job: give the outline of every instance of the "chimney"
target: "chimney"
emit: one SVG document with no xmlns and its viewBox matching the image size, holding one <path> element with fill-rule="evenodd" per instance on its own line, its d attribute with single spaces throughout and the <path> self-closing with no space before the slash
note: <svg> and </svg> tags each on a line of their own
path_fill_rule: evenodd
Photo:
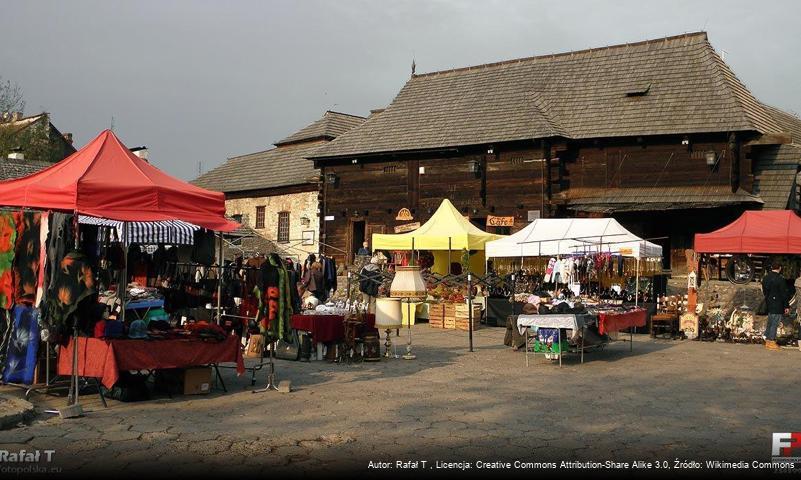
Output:
<svg viewBox="0 0 801 480">
<path fill-rule="evenodd" d="M 73 144 L 73 134 L 71 133 L 64 133 L 63 136 L 66 141 L 71 145 Z"/>
<path fill-rule="evenodd" d="M 135 155 L 141 159 L 147 162 L 148 162 L 148 159 L 149 155 L 148 150 L 146 146 L 140 146 L 142 147 L 138 147 L 130 148 L 130 151 Z"/>
</svg>

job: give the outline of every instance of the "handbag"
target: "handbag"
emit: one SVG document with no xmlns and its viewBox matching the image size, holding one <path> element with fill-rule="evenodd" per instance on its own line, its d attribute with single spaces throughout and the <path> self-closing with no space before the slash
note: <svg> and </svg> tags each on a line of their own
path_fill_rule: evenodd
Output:
<svg viewBox="0 0 801 480">
<path fill-rule="evenodd" d="M 297 361 L 300 357 L 300 339 L 297 330 L 292 329 L 289 340 L 287 341 L 280 339 L 275 342 L 275 356 L 279 359 Z"/>
</svg>

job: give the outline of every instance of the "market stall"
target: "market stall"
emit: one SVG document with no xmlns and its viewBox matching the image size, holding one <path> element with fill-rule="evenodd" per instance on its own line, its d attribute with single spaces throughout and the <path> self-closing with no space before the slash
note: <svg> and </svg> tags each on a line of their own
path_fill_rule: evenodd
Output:
<svg viewBox="0 0 801 480">
<path fill-rule="evenodd" d="M 729 280 L 733 283 L 746 284 L 757 278 L 757 263 L 762 263 L 770 256 L 770 261 L 783 265 L 781 273 L 788 282 L 798 277 L 801 272 L 798 257 L 801 253 L 801 218 L 792 210 L 762 210 L 745 212 L 732 223 L 712 232 L 696 234 L 694 238 L 694 251 L 702 256 L 701 263 L 711 265 L 710 259 L 721 263 L 726 256 L 727 263 L 725 267 Z M 722 340 L 747 343 L 763 343 L 764 323 L 758 325 L 755 308 L 741 307 L 725 310 L 723 305 L 710 302 L 699 317 L 698 334 L 701 340 Z M 777 339 L 782 344 L 792 342 L 797 336 L 797 322 L 792 322 L 790 317 L 785 317 L 779 326 Z M 796 286 L 796 303 L 799 298 Z"/>
<path fill-rule="evenodd" d="M 613 219 L 537 219 L 522 230 L 508 237 L 487 243 L 487 259 L 492 262 L 493 270 L 509 274 L 512 286 L 486 300 L 494 311 L 504 305 L 523 304 L 511 311 L 522 315 L 509 317 L 507 328 L 519 329 L 526 342 L 515 347 L 524 347 L 560 359 L 571 348 L 583 354 L 587 335 L 593 335 L 593 346 L 605 344 L 616 331 L 645 326 L 648 312 L 639 305 L 645 300 L 650 300 L 648 292 L 641 287 L 640 276 L 644 273 L 661 271 L 661 247 L 635 236 Z M 567 321 L 554 326 L 554 321 L 559 318 Z M 527 313 L 524 309 L 527 303 L 531 307 Z"/>
<path fill-rule="evenodd" d="M 39 346 L 38 337 L 29 335 L 34 325 L 25 318 L 36 318 L 43 329 L 49 359 L 50 345 L 58 345 L 58 369 L 61 374 L 73 373 L 70 395 L 78 395 L 77 374 L 95 375 L 77 367 L 79 360 L 93 358 L 99 342 L 106 345 L 105 363 L 123 370 L 132 364 L 154 369 L 164 365 L 199 365 L 233 362 L 243 371 L 238 339 L 219 334 L 209 336 L 202 325 L 192 331 L 164 320 L 165 298 L 146 285 L 128 283 L 169 244 L 175 254 L 179 245 L 190 243 L 184 250 L 206 260 L 195 265 L 214 263 L 215 241 L 214 231 L 231 231 L 240 225 L 225 218 L 224 194 L 204 190 L 167 175 L 129 151 L 109 129 L 73 155 L 55 165 L 30 176 L 0 183 L 0 205 L 13 209 L 2 214 L 2 227 L 7 231 L 4 258 L 24 264 L 26 269 L 9 269 L 7 264 L 0 265 L 9 280 L 2 285 L 5 309 L 13 309 L 21 321 L 6 324 L 3 346 L 4 378 L 19 365 L 21 339 L 26 337 L 24 374 L 17 381 L 30 384 Z M 134 242 L 157 244 L 152 254 Z M 73 351 L 78 336 L 91 337 L 92 349 L 83 339 Z M 162 257 L 157 268 L 179 263 Z M 141 312 L 125 322 L 125 311 Z M 114 378 L 113 372 L 103 371 L 102 379 Z M 133 299 L 130 291 L 141 292 L 144 296 Z M 149 355 L 158 360 L 139 362 Z M 141 278 L 150 283 L 146 269 Z M 87 348 L 79 353 L 82 342 Z"/>
<path fill-rule="evenodd" d="M 443 199 L 441 204 L 429 220 L 412 232 L 396 234 L 372 234 L 372 250 L 404 251 L 408 252 L 423 251 L 433 251 L 433 264 L 430 271 L 441 274 L 447 274 L 450 270 L 450 264 L 454 261 L 461 262 L 461 251 L 473 252 L 469 258 L 469 270 L 473 272 L 483 272 L 485 267 L 484 260 L 484 249 L 487 242 L 501 238 L 502 236 L 486 232 L 475 226 L 456 209 L 448 199 Z"/>
</svg>

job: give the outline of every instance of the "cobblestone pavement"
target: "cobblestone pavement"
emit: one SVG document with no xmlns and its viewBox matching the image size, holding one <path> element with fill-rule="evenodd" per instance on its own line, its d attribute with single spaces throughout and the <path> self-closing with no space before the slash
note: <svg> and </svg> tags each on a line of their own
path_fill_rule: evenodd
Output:
<svg viewBox="0 0 801 480">
<path fill-rule="evenodd" d="M 475 332 L 475 353 L 467 352 L 467 332 L 434 330 L 424 324 L 414 327 L 415 361 L 395 360 L 348 365 L 278 361 L 278 378 L 292 380 L 293 393 L 252 393 L 248 377 L 237 378 L 231 369 L 224 372 L 229 392 L 134 403 L 111 402 L 104 410 L 95 394 L 82 397 L 85 418 L 63 420 L 43 413 L 28 426 L 0 432 L 2 449 L 55 449 L 54 464 L 66 472 L 90 473 L 113 470 L 118 475 L 158 471 L 161 475 L 219 472 L 231 475 L 281 471 L 365 470 L 369 461 L 421 460 L 519 460 L 523 461 L 705 459 L 770 461 L 771 432 L 801 431 L 799 351 L 768 352 L 762 346 L 656 340 L 638 334 L 630 353 L 628 343 L 614 343 L 602 351 L 587 354 L 585 365 L 567 357 L 562 369 L 541 357 L 526 368 L 524 354 L 502 346 L 504 329 L 486 328 Z M 65 398 L 36 396 L 31 399 L 41 409 L 65 404 Z M 265 371 L 260 372 L 257 387 L 265 381 Z M 5 394 L 20 394 L 5 386 Z M 396 340 L 401 352 L 404 336 Z"/>
</svg>

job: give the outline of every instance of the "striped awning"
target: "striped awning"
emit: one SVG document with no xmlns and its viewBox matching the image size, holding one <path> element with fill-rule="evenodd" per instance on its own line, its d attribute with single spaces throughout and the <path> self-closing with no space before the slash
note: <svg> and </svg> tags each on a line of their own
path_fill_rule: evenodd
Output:
<svg viewBox="0 0 801 480">
<path fill-rule="evenodd" d="M 196 225 L 178 220 L 166 220 L 151 222 L 128 222 L 128 236 L 126 244 L 136 243 L 145 244 L 182 244 L 189 245 L 193 244 L 194 232 L 200 228 Z M 122 238 L 123 228 L 123 222 L 95 217 L 79 215 L 79 223 L 83 224 L 110 227 L 116 229 L 116 238 Z"/>
</svg>

